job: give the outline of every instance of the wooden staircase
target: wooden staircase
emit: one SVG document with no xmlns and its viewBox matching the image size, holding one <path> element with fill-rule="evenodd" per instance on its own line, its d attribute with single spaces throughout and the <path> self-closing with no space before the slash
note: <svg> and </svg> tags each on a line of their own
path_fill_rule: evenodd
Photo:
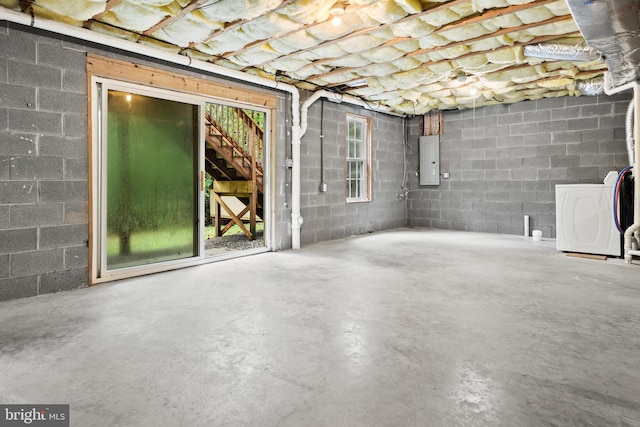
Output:
<svg viewBox="0 0 640 427">
<path fill-rule="evenodd" d="M 208 103 L 205 116 L 206 126 L 205 169 L 215 179 L 211 195 L 217 204 L 216 215 L 216 235 L 222 236 L 236 223 L 250 240 L 254 240 L 256 236 L 256 223 L 258 217 L 263 218 L 263 199 L 264 179 L 263 166 L 264 132 L 251 115 L 245 109 Z M 246 207 L 239 213 L 233 212 L 221 197 L 232 196 L 238 198 Z M 250 217 L 248 230 L 242 219 L 248 211 Z M 227 222 L 222 220 L 222 208 L 232 218 Z"/>
</svg>

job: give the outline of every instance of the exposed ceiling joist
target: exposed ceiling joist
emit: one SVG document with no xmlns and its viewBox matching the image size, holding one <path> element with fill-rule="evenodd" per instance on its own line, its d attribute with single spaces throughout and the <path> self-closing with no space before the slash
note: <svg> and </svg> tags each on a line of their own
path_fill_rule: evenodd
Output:
<svg viewBox="0 0 640 427">
<path fill-rule="evenodd" d="M 420 114 L 433 109 L 466 108 L 472 102 L 477 105 L 503 98 L 491 95 L 509 89 L 504 102 L 562 94 L 579 95 L 575 81 L 601 76 L 606 66 L 599 60 L 583 63 L 573 60 L 526 58 L 523 46 L 540 43 L 585 43 L 564 0 L 451 0 L 447 1 L 405 0 L 279 0 L 246 1 L 242 0 L 75 0 L 72 5 L 66 0 L 14 0 L 15 8 L 38 18 L 60 20 L 164 50 L 289 83 L 308 90 L 323 88 L 350 94 L 372 102 L 381 103 L 395 112 Z M 482 95 L 482 99 L 466 96 L 460 91 L 447 92 L 448 88 L 460 87 L 459 76 L 471 76 L 469 81 Z M 341 27 L 331 26 L 332 13 L 342 15 Z M 522 76 L 531 83 L 518 84 Z M 430 96 L 430 91 L 436 92 L 439 98 Z"/>
<path fill-rule="evenodd" d="M 581 33 L 577 32 L 560 35 L 550 35 L 536 38 L 527 42 L 516 42 L 511 45 L 508 45 L 493 49 L 490 53 L 495 53 L 506 50 L 524 46 L 531 44 L 537 44 L 556 40 L 567 37 L 579 37 Z M 470 52 L 456 58 L 456 60 L 461 60 L 470 58 L 476 56 L 484 55 L 487 52 Z M 448 59 L 442 59 L 444 60 L 425 62 L 419 66 L 424 67 L 445 63 L 451 61 Z M 336 84 L 330 84 L 326 86 L 330 88 L 351 83 L 362 79 L 358 78 Z M 469 72 L 469 74 L 474 74 L 473 72 Z"/>
<path fill-rule="evenodd" d="M 479 41 L 512 33 L 517 31 L 521 31 L 561 21 L 570 20 L 572 19 L 570 15 L 564 15 L 558 16 L 540 22 L 527 24 L 513 28 L 504 28 L 495 32 L 490 34 L 448 44 L 446 46 L 442 47 L 426 49 L 419 49 L 407 54 L 407 57 L 409 57 L 437 51 L 443 48 L 449 48 L 473 43 Z"/>
<path fill-rule="evenodd" d="M 107 0 L 105 4 L 105 9 L 101 12 L 97 14 L 93 15 L 91 19 L 83 23 L 83 27 L 90 29 L 91 25 L 92 22 L 100 20 L 102 16 L 103 16 L 113 8 L 122 2 L 122 0 Z"/>
<path fill-rule="evenodd" d="M 278 7 L 266 13 L 261 14 L 254 18 L 245 20 L 246 19 L 237 20 L 233 22 L 226 23 L 222 29 L 217 29 L 210 33 L 211 34 L 199 43 L 206 43 L 225 33 L 226 32 L 235 30 L 242 27 L 243 25 L 256 19 L 264 16 L 268 13 L 276 11 L 290 4 L 295 2 L 297 0 L 283 0 L 278 6 Z M 194 48 L 198 43 L 191 43 L 189 47 Z"/>
<path fill-rule="evenodd" d="M 406 16 L 400 20 L 372 27 L 363 28 L 336 39 L 325 41 L 307 49 L 303 49 L 287 55 L 283 55 L 277 59 L 281 60 L 291 58 L 299 55 L 303 53 L 311 52 L 321 47 L 325 47 L 339 42 L 343 42 L 359 36 L 370 34 L 373 32 L 382 30 L 401 23 L 416 19 L 427 14 L 437 12 L 445 9 L 469 1 L 467 0 L 453 0 L 448 2 L 439 4 L 430 8 L 426 9 L 421 12 Z M 323 64 L 322 63 L 335 60 L 335 57 L 317 61 L 325 61 L 312 64 L 310 66 Z M 268 62 L 264 62 L 252 65 L 254 67 L 259 67 L 266 64 Z"/>
<path fill-rule="evenodd" d="M 237 56 L 250 50 L 264 45 L 285 37 L 292 36 L 299 32 L 308 30 L 323 24 L 323 22 L 316 22 L 312 24 L 308 24 L 294 30 L 266 39 L 258 40 L 247 45 L 241 49 L 225 53 L 221 56 L 224 58 L 228 58 L 232 56 Z M 310 50 L 305 49 L 303 49 L 295 53 L 298 54 L 303 53 Z M 362 6 L 351 10 L 354 13 L 363 8 Z M 325 44 L 321 43 L 311 49 L 312 50 Z M 366 31 L 369 32 L 379 29 L 378 27 Z M 263 63 L 251 66 L 257 66 L 264 65 L 264 61 Z"/>
<path fill-rule="evenodd" d="M 462 18 L 457 21 L 434 30 L 432 34 L 437 34 L 444 31 L 450 30 L 474 23 L 479 23 L 500 16 L 525 10 L 531 8 L 558 1 L 559 0 L 537 0 L 532 3 L 523 4 L 496 9 L 478 15 L 473 18 Z M 335 58 L 328 58 L 314 61 L 302 68 L 304 69 L 335 61 Z M 440 5 L 419 14 L 408 16 L 401 21 L 408 21 L 426 13 L 433 13 L 432 9 L 439 9 L 445 6 Z M 322 45 L 346 40 L 361 34 L 357 34 L 347 36 L 338 40 L 333 40 Z M 396 39 L 395 43 L 384 44 L 384 46 L 389 46 L 397 43 L 401 43 L 407 40 L 406 37 L 401 39 Z M 393 25 L 392 24 L 386 24 L 385 27 Z M 369 29 L 366 33 L 372 32 Z M 392 23 L 396 24 L 400 21 Z"/>
<path fill-rule="evenodd" d="M 506 28 L 490 34 L 470 39 L 452 43 L 434 48 L 426 49 L 420 49 L 403 55 L 404 58 L 409 58 L 418 55 L 435 52 L 454 47 L 471 44 L 475 42 L 480 41 L 523 30 L 564 20 L 571 19 L 571 16 L 563 16 L 555 17 L 540 23 L 534 23 L 512 28 Z M 322 78 L 357 70 L 357 68 L 354 67 L 350 68 L 340 68 L 324 74 L 311 76 L 307 79 L 311 81 Z M 433 62 L 424 62 L 419 66 L 422 67 L 435 64 Z M 437 63 L 446 62 L 444 61 L 438 61 Z M 381 65 L 385 63 L 377 63 Z"/>
<path fill-rule="evenodd" d="M 203 5 L 209 2 L 211 0 L 193 0 L 183 8 L 178 14 L 174 15 L 169 15 L 164 19 L 152 27 L 142 32 L 142 35 L 147 36 L 152 36 L 155 32 L 172 23 L 177 21 Z"/>
</svg>

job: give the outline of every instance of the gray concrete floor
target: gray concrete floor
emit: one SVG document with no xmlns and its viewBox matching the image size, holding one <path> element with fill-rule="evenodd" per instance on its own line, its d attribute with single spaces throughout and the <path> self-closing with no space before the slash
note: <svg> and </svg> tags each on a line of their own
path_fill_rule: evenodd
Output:
<svg viewBox="0 0 640 427">
<path fill-rule="evenodd" d="M 626 265 L 620 258 L 603 261 L 574 258 L 555 251 L 553 241 L 533 242 L 522 237 L 428 230 L 398 230 L 312 245 L 299 250 L 264 254 L 102 285 L 93 288 L 0 303 L 0 403 L 69 403 L 72 426 L 640 426 L 640 265 Z"/>
</svg>

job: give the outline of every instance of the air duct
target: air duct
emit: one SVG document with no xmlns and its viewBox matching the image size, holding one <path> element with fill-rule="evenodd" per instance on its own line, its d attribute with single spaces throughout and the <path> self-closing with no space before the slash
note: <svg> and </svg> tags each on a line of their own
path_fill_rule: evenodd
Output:
<svg viewBox="0 0 640 427">
<path fill-rule="evenodd" d="M 561 43 L 540 43 L 524 46 L 524 55 L 529 57 L 558 60 L 581 61 L 590 61 L 597 60 L 599 57 L 598 52 L 593 48 L 582 43 L 574 45 Z"/>
<path fill-rule="evenodd" d="M 629 165 L 635 165 L 635 140 L 638 136 L 634 134 L 634 128 L 635 102 L 633 99 L 629 104 L 627 110 L 625 123 L 626 135 L 626 144 L 628 153 Z"/>
<path fill-rule="evenodd" d="M 638 0 L 566 0 L 575 21 L 588 45 L 597 50 L 604 58 L 609 68 L 614 88 L 638 80 L 638 65 L 640 61 L 640 20 Z"/>
<path fill-rule="evenodd" d="M 599 95 L 604 93 L 604 81 L 602 77 L 598 77 L 590 80 L 577 81 L 576 85 L 581 94 L 591 96 Z"/>
</svg>

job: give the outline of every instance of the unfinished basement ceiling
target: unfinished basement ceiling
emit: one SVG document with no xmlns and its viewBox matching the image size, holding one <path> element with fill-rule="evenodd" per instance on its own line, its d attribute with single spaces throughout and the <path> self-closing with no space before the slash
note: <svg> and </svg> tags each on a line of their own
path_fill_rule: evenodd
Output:
<svg viewBox="0 0 640 427">
<path fill-rule="evenodd" d="M 307 90 L 324 89 L 363 98 L 373 106 L 385 105 L 397 113 L 422 114 L 433 109 L 455 109 L 552 97 L 578 95 L 593 90 L 608 66 L 585 43 L 565 0 L 453 0 L 447 1 L 389 0 L 190 0 L 0 0 L 0 5 L 35 16 L 63 22 L 186 56 L 288 83 Z M 333 18 L 342 21 L 336 26 Z"/>
</svg>

